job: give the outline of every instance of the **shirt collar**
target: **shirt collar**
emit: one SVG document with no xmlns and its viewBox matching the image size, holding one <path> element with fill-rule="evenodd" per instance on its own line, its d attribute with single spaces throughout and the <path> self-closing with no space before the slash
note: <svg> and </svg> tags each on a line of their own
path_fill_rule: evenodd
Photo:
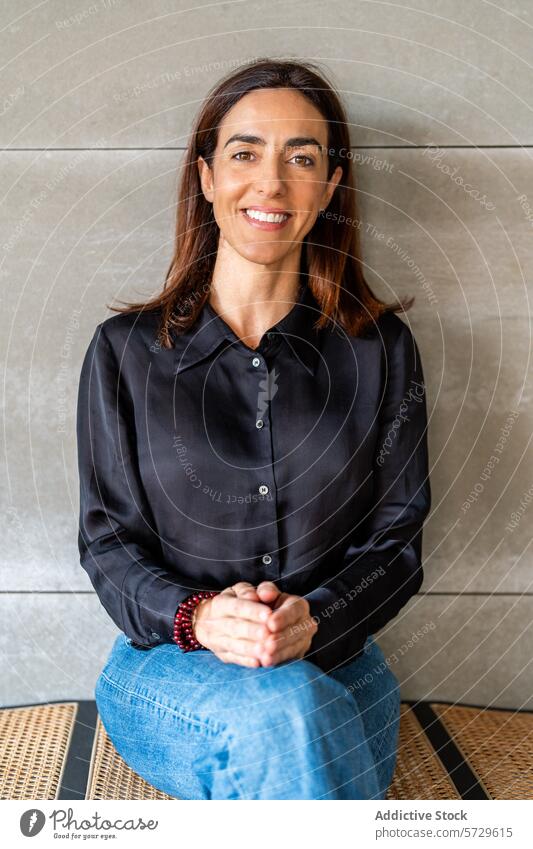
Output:
<svg viewBox="0 0 533 849">
<path fill-rule="evenodd" d="M 253 355 L 252 349 L 245 345 L 207 300 L 192 328 L 183 333 L 172 332 L 175 340 L 176 364 L 175 374 L 177 374 L 207 358 L 223 343 L 233 346 L 240 354 L 248 357 Z M 319 318 L 320 310 L 308 284 L 302 284 L 296 301 L 288 313 L 265 332 L 266 342 L 268 333 L 279 335 L 289 351 L 308 372 L 313 375 L 320 355 L 319 348 L 319 334 L 313 329 L 313 325 Z M 262 353 L 261 347 L 255 350 L 258 355 Z"/>
</svg>

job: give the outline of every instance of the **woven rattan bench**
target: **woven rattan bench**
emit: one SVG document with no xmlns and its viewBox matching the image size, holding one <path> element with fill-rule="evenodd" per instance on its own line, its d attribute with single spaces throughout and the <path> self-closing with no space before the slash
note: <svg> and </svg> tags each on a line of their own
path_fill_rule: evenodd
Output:
<svg viewBox="0 0 533 849">
<path fill-rule="evenodd" d="M 436 702 L 403 702 L 401 708 L 400 736 L 396 772 L 387 799 L 533 799 L 533 712 L 496 709 Z M 0 708 L 0 799 L 99 799 L 175 799 L 150 785 L 130 769 L 116 751 L 105 731 L 93 701 L 63 701 L 41 704 Z"/>
</svg>

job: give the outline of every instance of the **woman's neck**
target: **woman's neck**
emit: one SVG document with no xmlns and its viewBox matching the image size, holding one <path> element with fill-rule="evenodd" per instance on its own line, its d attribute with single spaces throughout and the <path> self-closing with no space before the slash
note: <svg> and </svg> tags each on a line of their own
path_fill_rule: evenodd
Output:
<svg viewBox="0 0 533 849">
<path fill-rule="evenodd" d="M 252 348 L 256 348 L 265 332 L 284 317 L 298 299 L 301 283 L 299 256 L 297 265 L 293 262 L 282 268 L 274 269 L 270 266 L 258 265 L 239 258 L 242 262 L 227 263 L 219 262 L 218 255 L 213 274 L 209 297 L 210 304 L 245 344 Z"/>
</svg>

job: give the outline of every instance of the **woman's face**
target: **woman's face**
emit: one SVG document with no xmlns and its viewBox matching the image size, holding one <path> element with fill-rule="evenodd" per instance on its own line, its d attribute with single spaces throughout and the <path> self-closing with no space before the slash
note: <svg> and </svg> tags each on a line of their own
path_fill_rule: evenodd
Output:
<svg viewBox="0 0 533 849">
<path fill-rule="evenodd" d="M 199 168 L 203 191 L 207 200 L 213 203 L 213 213 L 223 238 L 241 256 L 253 262 L 264 264 L 277 263 L 295 250 L 300 251 L 303 239 L 313 226 L 320 210 L 326 208 L 342 175 L 342 168 L 338 165 L 328 183 L 327 178 L 328 161 L 327 150 L 328 142 L 327 123 L 319 111 L 300 93 L 291 89 L 264 89 L 250 92 L 241 98 L 226 115 L 220 126 L 212 170 L 199 157 Z M 267 215 L 282 215 L 284 219 L 262 220 Z"/>
</svg>

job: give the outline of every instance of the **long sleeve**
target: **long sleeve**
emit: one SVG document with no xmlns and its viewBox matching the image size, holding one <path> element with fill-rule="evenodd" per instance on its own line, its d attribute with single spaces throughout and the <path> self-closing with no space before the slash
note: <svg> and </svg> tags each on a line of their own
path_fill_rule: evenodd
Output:
<svg viewBox="0 0 533 849">
<path fill-rule="evenodd" d="M 312 614 L 318 623 L 318 629 L 306 657 L 326 672 L 354 658 L 362 649 L 369 634 L 373 634 L 389 622 L 419 589 L 423 579 L 422 556 L 422 527 L 432 505 L 428 468 L 426 392 L 419 351 L 411 330 L 403 323 L 391 353 L 386 354 L 386 383 L 380 411 L 373 467 L 373 502 L 362 524 L 352 534 L 339 571 L 330 581 L 306 594 Z"/>
<path fill-rule="evenodd" d="M 155 528 L 154 518 L 140 478 L 136 454 L 135 419 L 132 397 L 125 384 L 112 346 L 101 323 L 96 329 L 84 358 L 80 375 L 77 410 L 77 434 L 80 505 L 78 544 L 81 565 L 87 573 L 103 606 L 118 628 L 135 642 L 147 646 L 172 641 L 174 615 L 179 604 L 192 592 L 203 587 L 192 585 L 190 579 L 180 584 L 179 577 L 164 568 L 160 540 Z"/>
</svg>

